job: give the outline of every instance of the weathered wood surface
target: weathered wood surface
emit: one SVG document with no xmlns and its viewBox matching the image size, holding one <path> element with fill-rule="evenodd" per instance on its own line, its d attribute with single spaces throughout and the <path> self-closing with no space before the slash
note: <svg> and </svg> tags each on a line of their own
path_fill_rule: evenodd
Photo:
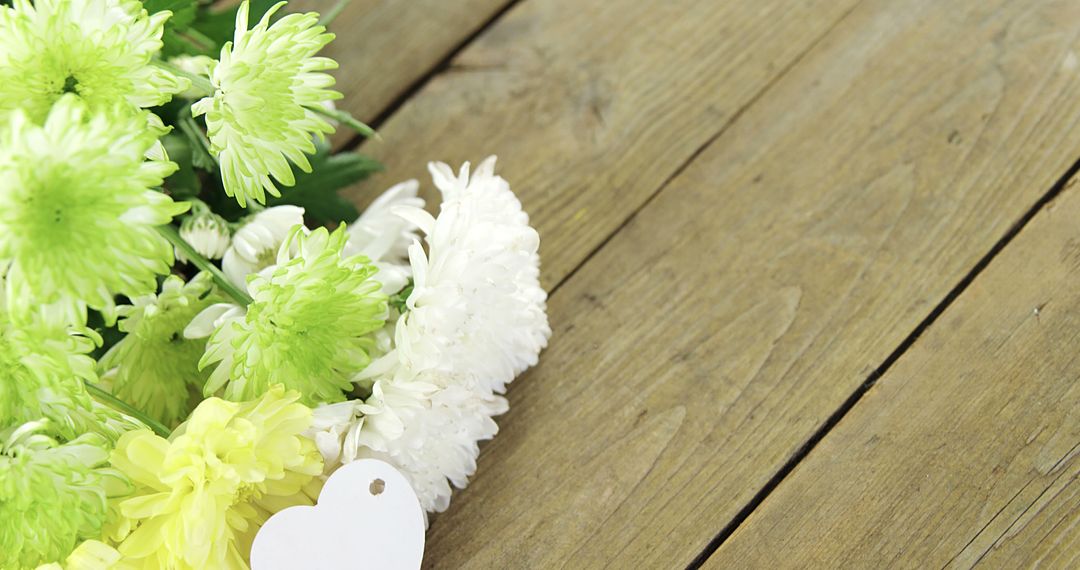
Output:
<svg viewBox="0 0 1080 570">
<path fill-rule="evenodd" d="M 362 121 L 372 121 L 432 70 L 455 48 L 465 41 L 512 0 L 353 0 L 329 26 L 337 38 L 320 54 L 336 59 L 342 67 L 333 74 L 338 80 L 337 89 L 347 96 L 338 104 Z M 337 0 L 291 0 L 288 6 L 289 11 L 327 11 Z M 339 145 L 353 137 L 352 131 L 343 128 L 333 138 Z"/>
<path fill-rule="evenodd" d="M 1072 188 L 1045 208 L 895 365 L 709 561 L 708 568 L 864 568 L 877 567 L 968 568 L 979 563 L 989 568 L 1078 568 L 1080 562 L 1080 352 L 1080 188 Z"/>
<path fill-rule="evenodd" d="M 553 295 L 550 308 L 556 334 L 539 367 L 513 385 L 501 435 L 484 450 L 479 475 L 430 530 L 427 563 L 433 567 L 674 566 L 688 563 L 871 372 L 1071 164 L 1080 145 L 1080 94 L 1076 54 L 1080 3 L 1057 1 L 863 1 L 848 15 L 838 2 L 674 2 L 525 0 L 481 36 L 382 127 L 385 144 L 364 146 L 389 164 L 385 182 L 418 175 L 426 159 L 475 160 L 495 150 L 544 237 L 545 283 L 558 283 L 662 186 L 662 190 Z M 709 147 L 670 182 L 665 182 L 706 143 Z"/>
<path fill-rule="evenodd" d="M 724 2 L 697 0 L 646 2 L 638 0 L 523 0 L 475 40 L 380 129 L 384 142 L 369 141 L 360 150 L 385 162 L 388 171 L 353 194 L 359 204 L 369 200 L 376 189 L 413 176 L 427 182 L 426 162 L 439 159 L 454 164 L 500 154 L 500 171 L 512 183 L 542 235 L 543 283 L 549 287 L 561 281 L 764 89 L 833 25 L 856 0 L 783 0 Z"/>
</svg>

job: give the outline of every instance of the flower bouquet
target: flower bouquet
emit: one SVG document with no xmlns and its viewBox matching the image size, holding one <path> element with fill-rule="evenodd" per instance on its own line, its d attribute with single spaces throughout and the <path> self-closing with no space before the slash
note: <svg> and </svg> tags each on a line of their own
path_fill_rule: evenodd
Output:
<svg viewBox="0 0 1080 570">
<path fill-rule="evenodd" d="M 491 157 L 475 169 L 428 165 L 442 201 L 437 217 L 425 211 L 416 180 L 393 186 L 360 214 L 336 193 L 379 167 L 356 153 L 333 154 L 324 137 L 342 125 L 369 137 L 371 129 L 333 106 L 333 60 L 315 54 L 333 38 L 316 13 L 295 14 L 258 0 L 220 9 L 193 0 L 13 0 L 0 8 L 0 568 L 247 568 L 254 534 L 274 513 L 293 505 L 313 505 L 324 480 L 339 466 L 364 457 L 384 460 L 405 475 L 426 511 L 441 511 L 474 471 L 479 442 L 496 435 L 495 416 L 506 411 L 505 386 L 533 363 L 550 335 L 539 279 L 538 236 Z"/>
</svg>

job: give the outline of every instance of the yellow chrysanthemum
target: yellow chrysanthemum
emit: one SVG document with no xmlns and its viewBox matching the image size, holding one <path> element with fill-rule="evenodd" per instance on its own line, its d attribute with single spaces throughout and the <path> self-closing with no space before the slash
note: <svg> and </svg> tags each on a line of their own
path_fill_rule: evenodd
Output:
<svg viewBox="0 0 1080 570">
<path fill-rule="evenodd" d="M 63 563 L 55 562 L 39 566 L 36 570 L 119 570 L 120 554 L 112 547 L 97 540 L 86 540 L 73 550 Z"/>
<path fill-rule="evenodd" d="M 281 184 L 291 187 L 295 182 L 289 161 L 307 173 L 312 169 L 305 155 L 315 153 L 313 135 L 321 136 L 334 131 L 333 127 L 311 109 L 342 96 L 331 89 L 335 80 L 323 71 L 338 67 L 334 60 L 314 55 L 335 37 L 319 25 L 317 13 L 289 14 L 270 25 L 271 16 L 286 3 L 281 2 L 269 10 L 252 29 L 248 29 L 249 6 L 246 1 L 241 4 L 237 16 L 234 40 L 223 47 L 220 59 L 209 72 L 215 93 L 191 106 L 195 116 L 204 115 L 212 150 L 219 158 L 224 189 L 244 207 L 249 199 L 265 204 L 265 194 L 280 195 L 271 175 Z"/>
<path fill-rule="evenodd" d="M 202 569 L 245 569 L 253 537 L 270 514 L 288 506 L 313 503 L 311 497 L 317 495 L 322 460 L 312 441 L 300 435 L 311 424 L 311 410 L 297 402 L 298 396 L 276 387 L 254 402 L 234 403 L 215 398 L 205 399 L 168 440 L 145 430 L 124 434 L 112 455 L 112 464 L 131 478 L 138 488 L 134 495 L 119 503 L 122 520 L 118 548 L 127 563 L 137 568 Z"/>
</svg>

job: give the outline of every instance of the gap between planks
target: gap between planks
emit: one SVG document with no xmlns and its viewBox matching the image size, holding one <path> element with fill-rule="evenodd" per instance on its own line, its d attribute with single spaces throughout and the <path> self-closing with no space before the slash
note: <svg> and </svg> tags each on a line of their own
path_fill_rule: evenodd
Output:
<svg viewBox="0 0 1080 570">
<path fill-rule="evenodd" d="M 1056 171 L 1076 169 L 1076 164 L 1072 161 L 1064 160 L 1055 168 L 1027 195 L 1027 199 L 1017 204 L 1011 215 L 1001 220 L 1001 224 L 995 232 L 984 237 L 983 246 L 971 252 L 971 256 L 966 256 L 967 262 L 955 268 L 955 272 L 950 272 L 951 279 L 955 284 L 951 287 L 945 281 L 938 290 L 936 298 L 944 299 L 937 304 L 941 306 L 946 306 L 958 297 L 980 272 L 979 265 L 985 266 L 988 258 L 993 258 L 1012 238 L 1006 239 L 1003 245 L 1001 236 L 1013 235 L 1021 229 L 1014 227 L 1018 224 L 1025 224 L 1024 218 L 1030 218 L 1030 214 L 1025 214 L 1030 208 L 1032 203 L 1038 204 L 1046 199 L 1046 187 L 1052 188 L 1059 186 L 1060 181 L 1055 181 L 1051 174 Z M 918 335 L 920 330 L 926 330 L 929 325 L 934 323 L 937 318 L 931 304 L 929 309 L 925 309 L 919 313 L 929 310 L 930 315 L 921 320 L 917 313 L 911 315 L 908 326 L 904 327 L 917 332 L 905 336 L 901 329 L 896 331 L 891 344 L 898 349 L 890 351 L 886 344 L 878 354 L 877 359 L 883 365 L 876 367 L 877 374 L 870 374 L 870 384 L 895 360 Z M 870 385 L 858 380 L 858 377 L 867 377 L 869 373 L 865 370 L 861 373 L 855 374 L 848 389 L 836 394 L 837 398 L 832 400 L 835 412 L 826 408 L 822 410 L 821 419 L 822 424 L 829 425 L 824 422 L 830 421 L 835 425 L 844 414 L 839 415 L 835 420 L 829 419 L 846 409 L 852 409 L 855 403 L 847 404 L 852 398 L 848 395 L 854 390 L 856 397 Z M 814 447 L 805 442 L 821 441 L 827 431 L 816 437 L 820 430 L 820 425 L 811 427 L 798 439 L 792 442 L 788 449 L 788 459 L 793 455 L 797 456 L 805 449 L 804 456 Z M 730 515 L 716 520 L 695 539 L 693 544 L 687 549 L 687 554 L 698 554 L 702 544 L 708 542 L 713 539 L 708 535 L 713 533 L 717 527 L 728 526 L 734 515 Z M 618 221 L 604 232 L 603 236 L 609 236 L 628 225 L 624 223 L 621 227 Z M 654 183 L 641 194 L 643 198 L 655 197 L 654 193 L 648 191 L 659 186 L 663 189 L 664 183 L 658 185 Z M 773 472 L 791 461 L 782 456 L 777 458 L 776 466 Z M 662 200 L 652 206 L 650 211 L 646 211 L 646 216 L 652 211 L 656 211 L 667 200 Z M 735 130 L 740 129 L 738 125 L 745 124 L 750 118 L 745 116 L 742 121 L 736 124 Z M 630 226 L 623 235 L 632 234 L 636 224 Z M 765 482 L 776 478 L 765 473 Z M 581 264 L 575 263 L 570 269 L 575 270 L 579 268 Z M 688 150 L 696 150 L 700 143 L 696 143 Z M 604 256 L 600 256 L 589 263 L 597 263 Z M 593 252 L 594 248 L 590 246 L 583 253 Z M 560 299 L 567 297 L 569 293 L 560 293 Z M 557 278 L 554 289 L 563 281 Z M 700 140 L 706 140 L 711 132 L 705 131 L 705 138 Z M 631 215 L 643 209 L 638 207 Z M 741 505 L 735 504 L 731 508 L 739 508 Z M 596 241 L 608 241 L 604 237 Z M 741 502 L 745 504 L 748 499 L 744 498 Z M 609 244 L 608 251 L 615 246 Z M 627 214 L 623 214 L 621 218 L 626 219 Z M 616 240 L 613 244 L 618 244 L 621 240 Z M 665 198 L 674 191 L 666 193 Z M 1071 150 L 1064 158 L 1072 154 Z M 989 249 L 989 254 L 983 254 Z M 932 299 L 926 301 L 933 303 Z M 764 103 L 759 103 L 758 108 Z"/>
<path fill-rule="evenodd" d="M 1050 188 L 991 248 L 918 324 L 886 358 L 831 415 L 710 542 L 687 567 L 698 568 L 725 542 L 859 402 L 874 385 L 918 340 L 989 265 L 998 254 L 1003 251 L 1039 212 L 1065 189 L 1076 174 L 1080 173 L 1080 157 Z M 860 4 L 855 4 L 848 10 L 734 113 L 728 120 L 681 164 L 636 208 L 591 251 L 551 288 L 550 295 L 554 294 L 648 206 L 710 146 L 797 65 L 846 18 Z M 454 59 L 475 40 L 497 23 L 523 0 L 509 0 L 476 29 L 451 48 L 437 63 L 421 74 L 383 108 L 370 123 L 376 130 L 436 77 L 451 69 Z M 364 136 L 357 134 L 340 146 L 339 151 L 353 151 L 363 142 Z"/>
<path fill-rule="evenodd" d="M 826 38 L 861 4 L 861 0 L 851 6 L 793 59 L 777 74 L 735 111 L 728 120 L 681 164 L 636 208 L 630 212 L 622 222 L 576 265 L 551 287 L 549 296 L 553 296 L 563 284 L 567 282 L 617 235 L 621 232 L 675 180 L 733 125 L 784 77 L 793 69 Z"/>
<path fill-rule="evenodd" d="M 1031 208 L 1027 210 L 974 266 L 943 298 L 866 379 L 768 481 L 688 566 L 688 570 L 700 568 L 792 472 L 859 402 L 874 385 L 918 340 L 989 265 L 1020 233 L 1039 212 L 1052 202 L 1067 188 L 1075 184 L 1074 178 L 1080 171 L 1079 157 L 1036 202 Z"/>
<path fill-rule="evenodd" d="M 410 99 L 424 88 L 431 80 L 450 69 L 453 60 L 477 38 L 485 33 L 513 8 L 524 0 L 510 0 L 497 10 L 473 32 L 465 37 L 448 51 L 436 64 L 420 75 L 382 109 L 369 124 L 376 131 Z M 356 150 L 366 138 L 360 134 L 355 134 L 338 148 L 339 152 L 350 152 Z"/>
<path fill-rule="evenodd" d="M 861 4 L 861 0 L 851 6 L 820 35 L 810 43 L 778 73 L 732 114 L 717 131 L 695 150 L 636 208 L 569 271 L 550 288 L 549 297 L 553 295 L 571 278 L 647 207 L 681 174 L 752 107 L 826 38 Z M 419 93 L 434 79 L 451 69 L 453 62 L 461 52 L 500 21 L 503 17 L 524 0 L 510 0 L 500 8 L 474 31 L 448 51 L 444 57 L 427 71 L 416 78 L 410 85 L 383 108 L 369 124 L 376 131 L 411 99 Z M 355 134 L 338 148 L 338 152 L 353 152 L 367 139 L 362 134 Z"/>
<path fill-rule="evenodd" d="M 1059 195 L 1080 170 L 1080 157 L 1066 172 L 1050 187 L 933 308 L 885 359 L 831 415 L 710 542 L 687 567 L 699 568 L 769 496 L 859 402 L 870 389 L 948 308 L 1042 209 Z M 551 288 L 550 295 L 554 294 L 650 204 L 683 172 L 754 105 L 797 65 L 858 7 L 858 3 L 851 7 L 743 105 L 711 136 L 681 164 L 636 208 L 591 251 Z M 416 79 L 381 110 L 370 123 L 376 130 L 434 79 L 451 69 L 454 59 L 475 40 L 487 32 L 523 0 L 511 0 L 503 5 L 474 31 L 449 50 L 443 58 Z M 340 147 L 341 151 L 354 151 L 365 139 L 356 134 Z"/>
</svg>

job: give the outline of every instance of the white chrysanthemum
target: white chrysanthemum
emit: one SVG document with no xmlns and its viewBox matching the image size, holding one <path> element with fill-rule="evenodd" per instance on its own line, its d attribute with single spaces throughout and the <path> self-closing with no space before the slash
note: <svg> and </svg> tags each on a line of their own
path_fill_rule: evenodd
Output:
<svg viewBox="0 0 1080 570">
<path fill-rule="evenodd" d="M 238 10 L 234 40 L 223 47 L 219 61 L 209 73 L 216 93 L 192 105 L 193 114 L 205 116 L 212 151 L 219 156 L 224 190 L 244 207 L 248 198 L 264 204 L 266 192 L 276 197 L 280 194 L 271 176 L 284 186 L 291 186 L 296 182 L 289 161 L 305 172 L 312 171 L 306 155 L 316 152 L 313 137 L 333 132 L 333 127 L 310 107 L 321 106 L 324 101 L 341 98 L 341 94 L 331 90 L 335 79 L 322 71 L 337 68 L 335 60 L 314 55 L 333 38 L 318 22 L 318 13 L 288 14 L 270 25 L 271 17 L 286 2 L 281 2 L 270 9 L 252 29 L 247 29 L 249 8 L 246 0 Z"/>
<path fill-rule="evenodd" d="M 355 222 L 348 226 L 349 240 L 345 251 L 350 254 L 362 254 L 368 257 L 379 270 L 376 277 L 383 285 L 383 292 L 390 294 L 400 291 L 411 276 L 411 269 L 408 263 L 408 247 L 417 240 L 416 225 L 406 219 L 394 214 L 393 209 L 401 207 L 424 208 L 424 199 L 417 197 L 419 185 L 415 179 L 393 186 L 374 201 Z"/>
<path fill-rule="evenodd" d="M 403 405 L 394 406 L 395 402 L 386 399 L 377 402 L 367 414 L 368 430 L 360 429 L 355 458 L 375 458 L 392 463 L 408 477 L 425 510 L 431 512 L 443 512 L 449 505 L 453 487 L 464 488 L 475 471 L 480 442 L 494 438 L 499 428 L 492 417 L 507 412 L 508 404 L 504 397 L 488 394 L 480 394 L 460 386 L 450 386 L 431 395 L 424 408 L 395 393 Z M 392 413 L 394 427 L 401 429 L 396 438 L 383 437 L 379 425 L 371 425 Z M 344 460 L 348 460 L 352 450 L 346 448 Z M 386 385 L 383 398 L 390 388 Z M 403 387 L 394 386 L 400 392 Z"/>
<path fill-rule="evenodd" d="M 357 378 L 362 381 L 374 378 L 371 396 L 363 401 L 351 401 L 321 406 L 315 409 L 313 425 L 309 433 L 322 453 L 328 470 L 360 458 L 376 458 L 392 463 L 408 478 L 426 512 L 442 512 L 448 507 L 452 491 L 450 484 L 463 489 L 475 471 L 480 441 L 491 439 L 499 429 L 493 418 L 509 409 L 506 400 L 479 387 L 451 384 L 453 380 L 433 370 L 417 372 L 404 363 L 406 353 L 422 361 L 428 358 L 400 347 L 374 363 Z"/>
<path fill-rule="evenodd" d="M 449 505 L 451 486 L 464 487 L 475 468 L 478 441 L 491 438 L 498 429 L 492 417 L 506 411 L 506 401 L 499 394 L 517 373 L 535 363 L 550 334 L 545 311 L 546 295 L 538 283 L 538 237 L 504 179 L 494 175 L 494 158 L 485 161 L 470 179 L 467 163 L 458 178 L 442 163 L 430 168 L 445 200 L 437 220 L 418 209 L 397 209 L 427 233 L 428 254 L 416 243 L 409 250 L 416 287 L 408 300 L 409 311 L 396 322 L 394 349 L 368 366 L 353 380 L 372 387 L 372 396 L 363 402 L 319 407 L 315 412 L 314 436 L 329 465 L 362 457 L 376 457 L 392 463 L 408 477 L 427 511 L 442 511 Z"/>
<path fill-rule="evenodd" d="M 396 262 L 405 262 L 408 257 L 408 248 L 417 238 L 416 225 L 394 213 L 393 209 L 400 207 L 423 208 L 425 204 L 424 200 L 418 197 L 419 183 L 414 179 L 395 185 L 374 200 L 356 221 L 348 226 L 347 230 L 349 235 L 348 248 L 349 253 L 361 253 L 373 260 L 382 260 Z"/>
<path fill-rule="evenodd" d="M 430 397 L 436 390 L 435 386 L 418 381 L 393 382 L 381 379 L 374 384 L 372 395 L 365 400 L 352 400 L 319 406 L 314 410 L 313 423 L 306 435 L 314 440 L 323 457 L 327 475 L 340 465 L 358 459 L 365 448 L 388 449 L 386 442 L 400 438 L 404 432 L 406 419 L 401 414 L 408 409 L 424 409 L 430 406 Z"/>
<path fill-rule="evenodd" d="M 227 222 L 199 201 L 194 201 L 191 214 L 182 220 L 179 231 L 180 236 L 201 255 L 209 259 L 221 259 L 231 244 L 231 233 Z M 183 262 L 189 261 L 180 249 L 175 250 L 176 258 Z"/>
<path fill-rule="evenodd" d="M 27 0 L 15 0 L 14 7 L 0 6 L 0 114 L 20 108 L 35 122 L 44 119 L 50 107 L 65 93 L 74 93 L 93 110 L 111 109 L 119 102 L 125 101 L 135 107 L 151 107 L 165 103 L 175 94 L 188 87 L 190 81 L 175 76 L 150 63 L 162 46 L 163 27 L 172 12 L 164 11 L 149 16 L 138 0 L 38 0 L 32 4 Z"/>
<path fill-rule="evenodd" d="M 470 178 L 468 162 L 456 178 L 448 166 L 439 162 L 429 166 L 436 185 L 442 190 L 444 200 L 437 220 L 421 209 L 397 209 L 398 213 L 414 221 L 425 232 L 429 250 L 426 254 L 418 242 L 409 247 L 414 283 L 404 330 L 414 343 L 437 342 L 443 346 L 437 362 L 430 365 L 454 376 L 463 376 L 498 394 L 517 374 L 535 364 L 551 333 L 546 314 L 546 294 L 539 284 L 539 237 L 505 179 L 494 174 L 494 156 L 484 161 Z"/>
<path fill-rule="evenodd" d="M 222 260 L 222 270 L 232 283 L 245 290 L 247 276 L 258 272 L 276 263 L 279 248 L 289 235 L 293 227 L 304 224 L 304 209 L 296 206 L 286 205 L 268 208 L 256 214 L 233 235 L 231 244 L 224 253 Z"/>
</svg>

